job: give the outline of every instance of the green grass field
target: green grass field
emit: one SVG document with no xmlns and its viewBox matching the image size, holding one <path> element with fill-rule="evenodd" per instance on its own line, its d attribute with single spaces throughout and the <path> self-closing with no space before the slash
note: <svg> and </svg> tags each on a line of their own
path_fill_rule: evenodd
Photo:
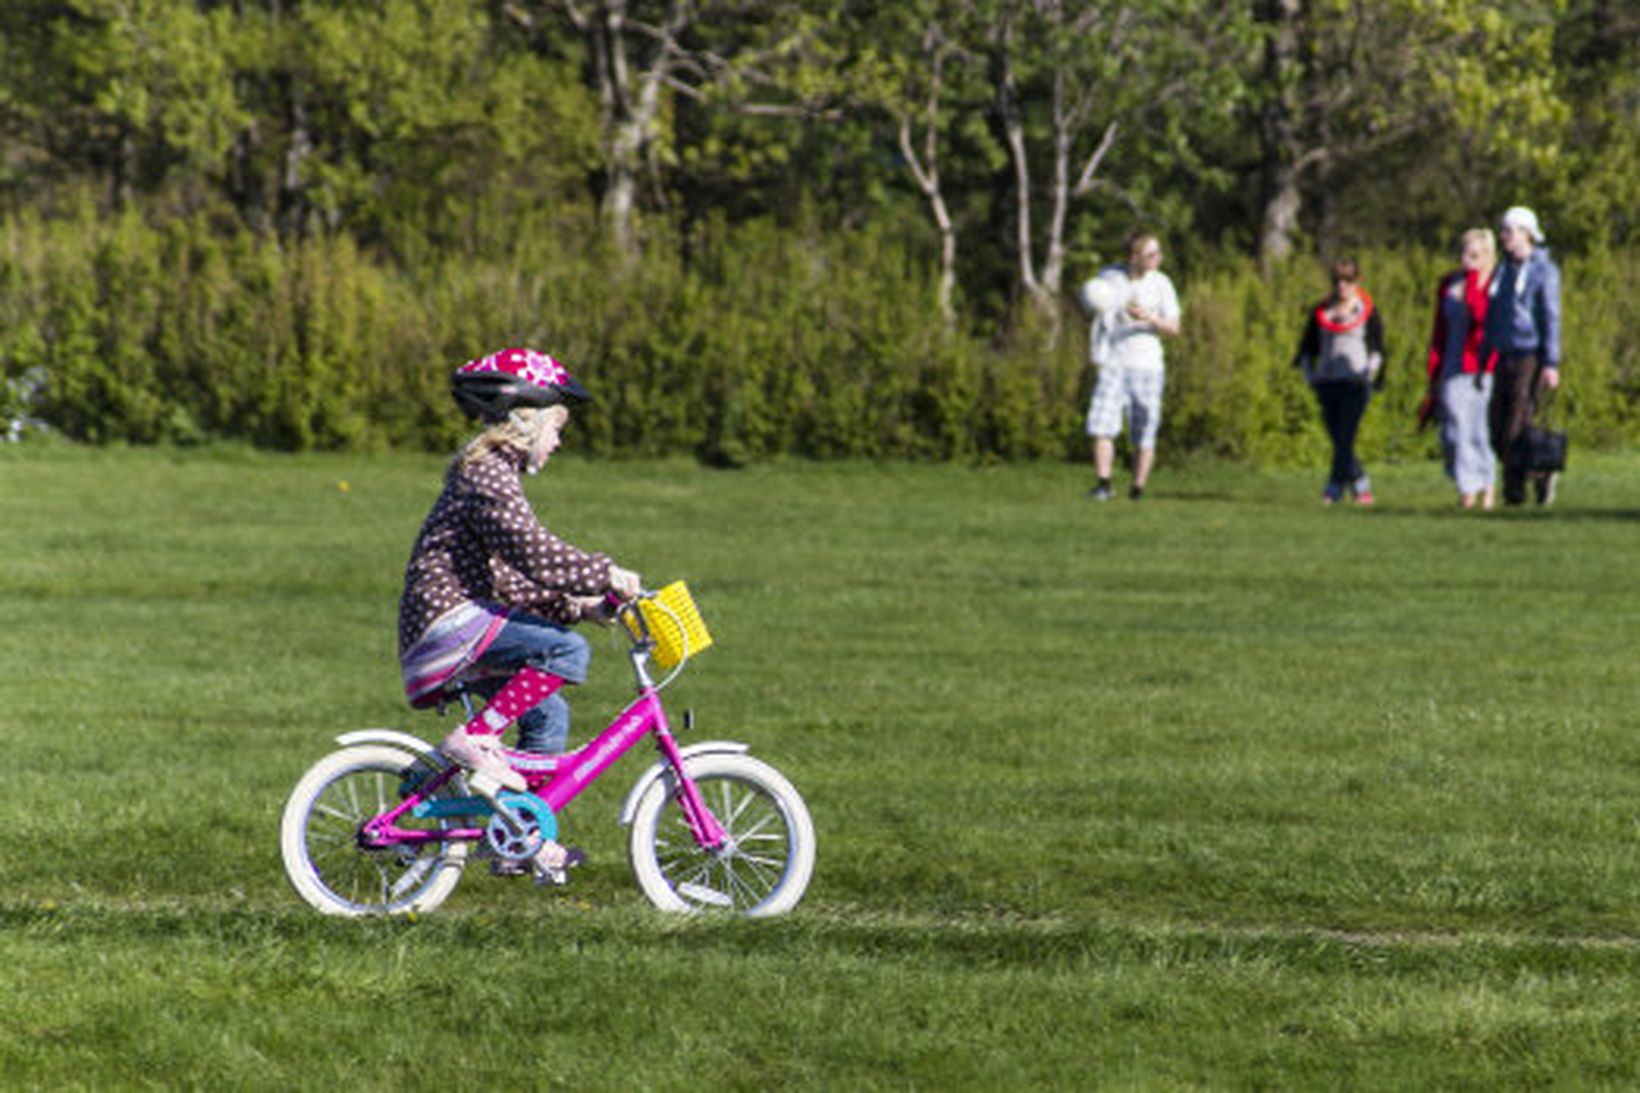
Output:
<svg viewBox="0 0 1640 1093">
<path fill-rule="evenodd" d="M 567 812 L 568 836 L 592 854 L 570 890 L 550 894 L 473 869 L 443 910 L 415 921 L 322 920 L 289 892 L 278 860 L 277 821 L 285 793 L 343 730 L 378 724 L 438 735 L 452 722 L 402 705 L 393 648 L 399 573 L 442 466 L 436 458 L 271 457 L 234 450 L 175 452 L 0 448 L 0 827 L 0 1087 L 11 1088 L 1056 1088 L 1634 1086 L 1640 1079 L 1640 456 L 1579 457 L 1554 510 L 1460 515 L 1434 464 L 1379 468 L 1376 510 L 1321 509 L 1317 474 L 1163 466 L 1145 503 L 1088 504 L 1085 468 L 785 464 L 727 473 L 685 463 L 557 462 L 529 491 L 550 527 L 639 568 L 652 584 L 687 576 L 718 641 L 668 696 L 698 713 L 698 737 L 744 740 L 807 796 L 821 840 L 814 882 L 797 913 L 773 923 L 680 919 L 649 912 L 628 875 L 616 808 L 647 758 L 634 754 Z M 629 681 L 614 647 L 597 634 L 593 682 L 573 695 L 580 739 L 626 700 Z"/>
</svg>

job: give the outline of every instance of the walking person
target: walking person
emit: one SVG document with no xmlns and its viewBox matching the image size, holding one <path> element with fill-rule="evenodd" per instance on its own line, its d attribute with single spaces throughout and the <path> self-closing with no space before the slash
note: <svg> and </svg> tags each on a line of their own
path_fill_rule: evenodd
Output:
<svg viewBox="0 0 1640 1093">
<path fill-rule="evenodd" d="M 1461 267 L 1441 278 L 1436 293 L 1434 325 L 1428 355 L 1428 372 L 1431 403 L 1440 419 L 1445 472 L 1458 489 L 1460 507 L 1491 509 L 1495 502 L 1495 458 L 1490 439 L 1488 408 L 1492 397 L 1495 354 L 1481 355 L 1480 350 L 1490 299 L 1489 294 L 1497 263 L 1496 239 L 1489 229 L 1472 229 L 1461 237 Z"/>
<path fill-rule="evenodd" d="M 1165 369 L 1162 338 L 1179 334 L 1181 311 L 1174 284 L 1160 269 L 1162 249 L 1157 235 L 1137 231 L 1126 239 L 1127 262 L 1107 268 L 1084 286 L 1083 297 L 1095 311 L 1090 338 L 1090 357 L 1100 372 L 1086 418 L 1086 431 L 1091 438 L 1097 482 L 1088 495 L 1095 501 L 1109 501 L 1116 441 L 1125 417 L 1134 451 L 1133 478 L 1129 498 L 1142 499 L 1154 463 L 1156 442 L 1161 419 Z"/>
<path fill-rule="evenodd" d="M 1384 346 L 1382 322 L 1370 296 L 1359 284 L 1358 263 L 1352 258 L 1341 258 L 1331 266 L 1332 293 L 1311 311 L 1294 361 L 1315 393 L 1332 446 L 1332 463 L 1321 500 L 1329 506 L 1348 496 L 1361 506 L 1374 504 L 1370 479 L 1355 452 L 1356 435 L 1373 391 L 1382 389 L 1384 381 Z"/>
<path fill-rule="evenodd" d="M 1494 384 L 1489 404 L 1490 434 L 1493 448 L 1503 463 L 1503 494 L 1506 505 L 1519 505 L 1525 502 L 1527 482 L 1532 481 L 1538 504 L 1548 505 L 1554 499 L 1558 472 L 1533 472 L 1528 465 L 1527 430 L 1534 424 L 1539 390 L 1556 390 L 1560 382 L 1560 271 L 1550 257 L 1538 219 L 1531 209 L 1518 205 L 1507 210 L 1500 221 L 1499 238 L 1505 258 L 1494 279 L 1480 352 L 1497 354 Z"/>
</svg>

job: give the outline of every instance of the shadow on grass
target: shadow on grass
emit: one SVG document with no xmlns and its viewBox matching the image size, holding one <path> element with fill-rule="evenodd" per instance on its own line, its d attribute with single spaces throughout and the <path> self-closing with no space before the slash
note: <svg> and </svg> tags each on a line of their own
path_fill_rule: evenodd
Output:
<svg viewBox="0 0 1640 1093">
<path fill-rule="evenodd" d="M 1465 510 L 1456 506 L 1424 507 L 1409 505 L 1387 504 L 1380 502 L 1371 509 L 1374 517 L 1391 517 L 1440 518 L 1487 523 L 1544 523 L 1565 522 L 1640 523 L 1640 509 L 1612 509 L 1566 506 L 1506 508 L 1500 507 L 1491 511 Z"/>
<path fill-rule="evenodd" d="M 642 908 L 590 909 L 548 904 L 529 916 L 443 913 L 425 917 L 346 920 L 253 905 L 230 907 L 10 901 L 0 904 L 0 927 L 13 938 L 77 948 L 89 942 L 145 948 L 156 943 L 203 941 L 229 954 L 299 948 L 321 953 L 404 948 L 432 955 L 465 950 L 504 962 L 515 948 L 537 958 L 550 949 L 567 956 L 597 949 L 802 959 L 820 956 L 922 965 L 993 969 L 1127 965 L 1181 967 L 1255 963 L 1339 974 L 1370 968 L 1378 973 L 1454 971 L 1470 976 L 1613 971 L 1640 973 L 1640 939 L 1620 932 L 1603 935 L 1499 932 L 1485 928 L 1342 930 L 1293 924 L 1137 923 L 1101 916 L 1036 917 L 992 914 L 910 915 L 833 905 L 771 920 L 663 915 Z"/>
</svg>

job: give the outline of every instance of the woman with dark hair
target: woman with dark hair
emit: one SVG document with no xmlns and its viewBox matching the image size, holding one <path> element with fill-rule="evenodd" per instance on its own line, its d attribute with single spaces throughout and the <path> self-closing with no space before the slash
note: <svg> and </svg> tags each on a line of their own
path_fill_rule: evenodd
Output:
<svg viewBox="0 0 1640 1093">
<path fill-rule="evenodd" d="M 1373 390 L 1381 390 L 1384 380 L 1384 347 L 1382 323 L 1370 295 L 1360 287 L 1358 265 L 1353 258 L 1336 260 L 1331 268 L 1333 290 L 1310 314 L 1294 361 L 1316 394 L 1333 449 L 1331 470 L 1321 498 L 1328 506 L 1349 495 L 1360 506 L 1374 503 L 1370 480 L 1355 452 L 1356 435 Z"/>
</svg>

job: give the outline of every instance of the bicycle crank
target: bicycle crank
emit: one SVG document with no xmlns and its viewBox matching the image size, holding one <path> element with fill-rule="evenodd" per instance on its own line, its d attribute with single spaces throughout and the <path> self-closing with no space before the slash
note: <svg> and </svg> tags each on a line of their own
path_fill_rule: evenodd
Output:
<svg viewBox="0 0 1640 1093">
<path fill-rule="evenodd" d="M 508 792 L 497 795 L 494 800 L 495 811 L 485 825 L 485 842 L 498 858 L 515 862 L 531 859 L 547 839 L 556 840 L 558 832 L 556 819 L 547 803 L 533 793 Z"/>
</svg>

